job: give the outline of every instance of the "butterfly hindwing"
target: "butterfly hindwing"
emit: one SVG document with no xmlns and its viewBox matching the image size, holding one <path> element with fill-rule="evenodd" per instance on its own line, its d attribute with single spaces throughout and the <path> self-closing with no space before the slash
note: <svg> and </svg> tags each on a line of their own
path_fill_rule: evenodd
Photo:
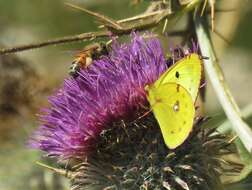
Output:
<svg viewBox="0 0 252 190">
<path fill-rule="evenodd" d="M 150 86 L 148 90 L 148 94 L 147 98 L 153 110 L 154 115 L 158 122 L 166 145 L 170 148 L 173 149 L 180 145 L 185 141 L 189 134 L 192 129 L 193 124 L 193 120 L 195 112 L 194 103 L 191 96 L 186 89 L 182 86 L 178 84 L 174 83 L 165 83 L 158 86 L 159 87 Z"/>
</svg>

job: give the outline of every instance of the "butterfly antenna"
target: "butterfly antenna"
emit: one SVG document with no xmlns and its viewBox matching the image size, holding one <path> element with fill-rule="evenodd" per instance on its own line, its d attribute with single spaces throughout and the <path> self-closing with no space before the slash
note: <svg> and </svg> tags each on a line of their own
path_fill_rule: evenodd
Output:
<svg viewBox="0 0 252 190">
<path fill-rule="evenodd" d="M 201 88 L 205 86 L 206 86 L 207 82 L 206 81 L 202 84 L 201 84 L 199 88 Z"/>
<path fill-rule="evenodd" d="M 203 60 L 209 60 L 209 57 L 206 56 L 202 56 L 201 54 L 200 59 Z"/>
</svg>

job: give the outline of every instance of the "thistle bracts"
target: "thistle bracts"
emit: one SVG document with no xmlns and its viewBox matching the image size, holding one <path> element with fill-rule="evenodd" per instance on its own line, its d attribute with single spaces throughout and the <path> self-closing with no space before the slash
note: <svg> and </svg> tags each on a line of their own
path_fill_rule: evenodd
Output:
<svg viewBox="0 0 252 190">
<path fill-rule="evenodd" d="M 120 189 L 146 189 L 150 190 L 154 189 L 183 190 L 206 190 L 221 189 L 221 185 L 220 176 L 225 173 L 225 168 L 232 167 L 227 161 L 224 165 L 220 160 L 223 155 L 227 155 L 231 153 L 230 146 L 225 137 L 219 134 L 214 130 L 209 130 L 201 128 L 202 120 L 196 124 L 194 131 L 183 145 L 174 150 L 168 150 L 164 143 L 158 126 L 153 116 L 149 115 L 147 117 L 129 124 L 123 122 L 118 124 L 108 131 L 104 131 L 96 148 L 96 152 L 83 163 L 76 167 L 73 171 L 75 174 L 71 181 L 72 183 L 71 190 L 99 189 L 109 190 Z"/>
</svg>

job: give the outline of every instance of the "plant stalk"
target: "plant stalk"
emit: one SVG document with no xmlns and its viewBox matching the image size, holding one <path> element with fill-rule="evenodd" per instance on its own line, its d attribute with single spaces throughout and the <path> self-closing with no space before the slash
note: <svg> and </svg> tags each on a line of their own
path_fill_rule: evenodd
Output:
<svg viewBox="0 0 252 190">
<path fill-rule="evenodd" d="M 237 134 L 248 151 L 248 152 L 252 153 L 252 133 L 251 129 L 242 119 L 240 110 L 231 93 L 225 81 L 223 73 L 220 67 L 213 48 L 210 38 L 208 34 L 208 30 L 202 23 L 199 18 L 195 18 L 196 28 L 196 33 L 201 51 L 202 55 L 209 57 L 209 59 L 204 61 L 204 65 L 206 72 L 208 75 L 216 94 L 223 109 L 228 118 L 231 122 L 233 131 Z"/>
</svg>

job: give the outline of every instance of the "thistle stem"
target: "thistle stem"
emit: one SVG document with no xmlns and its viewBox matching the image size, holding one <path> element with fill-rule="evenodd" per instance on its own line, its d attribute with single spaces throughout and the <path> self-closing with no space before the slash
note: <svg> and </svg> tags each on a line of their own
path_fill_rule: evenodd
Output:
<svg viewBox="0 0 252 190">
<path fill-rule="evenodd" d="M 199 18 L 195 18 L 196 28 L 196 32 L 202 54 L 209 57 L 209 60 L 204 60 L 205 69 L 209 76 L 210 80 L 224 111 L 231 123 L 232 124 L 232 128 L 239 137 L 246 148 L 251 154 L 252 150 L 252 132 L 249 126 L 242 120 L 240 110 L 231 93 L 225 81 L 224 76 L 220 67 L 217 59 L 212 45 L 206 27 L 204 27 Z"/>
<path fill-rule="evenodd" d="M 84 8 L 80 8 L 80 7 L 69 4 L 68 5 L 75 8 L 81 9 L 91 15 L 103 20 L 106 23 L 103 23 L 106 27 L 111 29 L 99 30 L 94 32 L 90 32 L 84 33 L 77 35 L 68 36 L 56 39 L 46 41 L 38 43 L 33 43 L 26 45 L 22 45 L 10 48 L 0 48 L 0 56 L 5 54 L 18 52 L 32 49 L 44 47 L 52 45 L 61 44 L 80 41 L 90 40 L 90 41 L 95 39 L 107 37 L 111 37 L 112 34 L 122 36 L 120 35 L 129 34 L 133 31 L 142 31 L 153 28 L 159 25 L 161 21 L 165 19 L 178 21 L 176 20 L 182 16 L 182 15 L 194 9 L 202 0 L 193 0 L 187 5 L 182 7 L 180 11 L 175 14 L 171 12 L 169 8 L 162 9 L 158 11 L 150 12 L 146 12 L 140 16 L 136 16 L 122 20 L 122 21 L 117 21 L 113 22 L 113 20 L 105 16 L 88 10 Z M 110 23 L 108 26 L 105 21 L 105 20 Z M 116 23 L 117 27 L 113 27 Z M 121 23 L 125 25 L 119 25 Z"/>
</svg>

